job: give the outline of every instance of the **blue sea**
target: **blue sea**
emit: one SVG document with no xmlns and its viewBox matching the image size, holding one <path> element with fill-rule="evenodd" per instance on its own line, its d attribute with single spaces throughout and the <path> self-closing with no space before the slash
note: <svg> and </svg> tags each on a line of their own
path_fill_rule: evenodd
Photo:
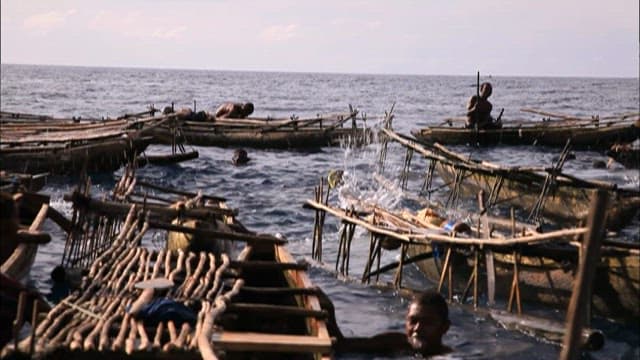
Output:
<svg viewBox="0 0 640 360">
<path fill-rule="evenodd" d="M 15 65 L 3 64 L 1 68 L 1 110 L 59 116 L 110 117 L 143 111 L 150 105 L 161 108 L 172 103 L 178 108 L 187 107 L 211 111 L 224 101 L 252 101 L 255 106 L 254 116 L 288 117 L 347 111 L 350 104 L 357 108 L 371 127 L 394 105 L 393 129 L 405 134 L 416 128 L 441 123 L 445 118 L 463 116 L 467 98 L 476 92 L 476 71 L 464 76 L 391 75 L 254 72 Z M 399 190 L 384 188 L 372 179 L 378 157 L 379 145 L 373 144 L 361 149 L 341 147 L 291 151 L 281 150 L 248 150 L 251 161 L 247 167 L 233 167 L 230 162 L 234 149 L 186 146 L 200 151 L 199 159 L 167 167 L 144 167 L 137 172 L 140 177 L 168 186 L 226 197 L 229 206 L 239 210 L 239 220 L 253 231 L 282 235 L 289 240 L 288 248 L 296 259 L 309 262 L 311 280 L 325 291 L 335 304 L 339 324 L 346 335 L 367 336 L 390 330 L 402 330 L 407 301 L 395 292 L 363 285 L 358 282 L 368 250 L 368 236 L 363 230 L 357 230 L 352 251 L 351 278 L 338 277 L 333 270 L 337 250 L 339 221 L 328 216 L 324 232 L 324 264 L 311 259 L 314 212 L 303 209 L 304 200 L 313 198 L 314 188 L 331 169 L 345 170 L 345 185 L 330 197 L 334 204 L 346 194 L 378 202 L 389 208 L 412 207 Z M 504 108 L 503 122 L 522 119 L 541 120 L 542 116 L 519 111 L 528 108 L 587 117 L 638 112 L 640 87 L 638 78 L 587 78 L 503 77 L 481 74 L 481 81 L 491 81 L 494 89 L 491 99 L 495 113 Z M 444 358 L 495 359 L 551 359 L 559 357 L 560 348 L 539 338 L 507 330 L 492 320 L 451 304 L 451 328 L 445 339 L 457 352 Z M 595 151 L 575 151 L 576 158 L 565 163 L 565 171 L 587 178 L 611 181 L 623 186 L 639 188 L 639 173 L 616 164 L 604 169 L 594 169 L 593 161 L 608 161 L 604 155 Z M 623 326 L 597 318 L 592 326 L 605 330 L 606 348 L 590 355 L 596 359 L 636 359 L 640 357 L 638 326 Z M 455 148 L 474 157 L 509 165 L 550 165 L 561 149 L 529 146 L 489 149 Z M 64 244 L 63 234 L 49 224 L 55 239 L 40 249 L 31 276 L 31 283 L 46 294 L 50 289 L 49 273 L 61 260 Z M 77 177 L 51 177 L 43 191 L 51 196 L 53 206 L 67 214 L 71 213 L 70 205 L 61 199 L 75 187 Z M 384 177 L 397 182 L 406 151 L 392 143 L 388 151 Z M 419 190 L 427 162 L 413 159 L 407 192 L 416 195 Z M 92 179 L 96 192 L 108 192 L 121 174 L 121 169 L 112 174 L 95 174 Z M 416 287 L 434 286 L 413 267 L 408 267 L 404 284 Z M 638 241 L 640 223 L 637 219 L 617 236 L 624 240 Z M 565 315 L 557 311 L 524 306 L 526 310 L 562 321 Z M 469 202 L 462 202 L 451 214 L 464 213 Z M 150 146 L 148 153 L 168 151 L 164 146 Z M 388 253 L 382 262 L 394 261 L 396 255 Z M 446 197 L 446 192 L 433 194 L 435 199 Z"/>
</svg>

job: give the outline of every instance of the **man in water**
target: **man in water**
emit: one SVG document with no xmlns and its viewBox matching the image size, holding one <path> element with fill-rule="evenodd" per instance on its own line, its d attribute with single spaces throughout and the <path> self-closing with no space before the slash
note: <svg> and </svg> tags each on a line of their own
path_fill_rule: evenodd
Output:
<svg viewBox="0 0 640 360">
<path fill-rule="evenodd" d="M 250 160 L 246 151 L 246 150 L 242 149 L 238 149 L 236 150 L 235 150 L 233 155 L 232 160 L 233 165 L 237 166 L 246 165 Z"/>
<path fill-rule="evenodd" d="M 234 103 L 228 102 L 224 103 L 218 107 L 215 113 L 215 118 L 245 118 L 249 116 L 254 110 L 254 106 L 251 102 L 243 103 Z"/>
<path fill-rule="evenodd" d="M 487 82 L 481 84 L 479 92 L 479 95 L 473 95 L 469 100 L 467 104 L 467 115 L 466 128 L 491 129 L 497 129 L 502 127 L 500 120 L 501 116 L 500 115 L 496 121 L 491 117 L 492 105 L 488 100 L 488 99 L 492 93 L 492 85 Z"/>
<path fill-rule="evenodd" d="M 442 338 L 449 328 L 448 306 L 444 298 L 437 291 L 426 291 L 415 296 L 409 306 L 405 321 L 405 333 L 395 332 L 388 332 L 365 338 L 347 338 L 343 336 L 335 320 L 333 306 L 323 292 L 319 295 L 322 307 L 329 312 L 329 318 L 328 325 L 329 331 L 337 340 L 334 346 L 337 353 L 357 353 L 407 355 L 415 354 L 425 356 L 431 356 L 449 353 L 453 350 L 442 343 Z"/>
</svg>

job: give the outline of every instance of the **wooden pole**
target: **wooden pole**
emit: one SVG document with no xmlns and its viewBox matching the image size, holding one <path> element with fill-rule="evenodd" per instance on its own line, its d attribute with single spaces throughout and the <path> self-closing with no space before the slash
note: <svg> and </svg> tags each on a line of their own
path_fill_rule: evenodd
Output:
<svg viewBox="0 0 640 360">
<path fill-rule="evenodd" d="M 18 341 L 20 329 L 22 328 L 24 320 L 24 311 L 26 304 L 27 297 L 28 293 L 22 290 L 19 295 L 17 311 L 16 319 L 14 321 L 13 326 L 14 348 L 18 350 Z M 31 325 L 35 328 L 35 325 Z"/>
<path fill-rule="evenodd" d="M 450 258 L 452 250 L 452 246 L 449 246 L 448 245 L 444 263 L 442 268 L 438 285 L 437 290 L 439 292 L 441 292 L 441 289 L 443 285 L 445 278 L 449 265 Z"/>
<path fill-rule="evenodd" d="M 493 306 L 495 302 L 495 268 L 493 251 L 490 249 L 484 248 L 487 277 L 487 289 L 488 305 Z M 483 197 L 484 193 L 482 190 L 478 194 L 478 202 L 481 215 L 482 230 L 483 238 L 488 239 L 490 238 L 490 234 L 489 223 L 487 215 L 487 210 L 484 205 L 484 201 Z M 489 197 L 488 204 L 490 201 L 491 195 Z"/>
<path fill-rule="evenodd" d="M 580 344 L 581 332 L 585 321 L 587 305 L 591 300 L 591 293 L 586 293 L 591 288 L 587 285 L 592 282 L 594 277 L 597 264 L 600 254 L 600 247 L 604 233 L 605 225 L 606 211 L 608 203 L 608 193 L 602 190 L 598 190 L 592 200 L 588 220 L 588 231 L 583 242 L 583 246 L 584 250 L 580 259 L 579 267 L 568 309 L 566 331 L 560 356 L 561 360 L 577 359 L 580 354 Z"/>
</svg>

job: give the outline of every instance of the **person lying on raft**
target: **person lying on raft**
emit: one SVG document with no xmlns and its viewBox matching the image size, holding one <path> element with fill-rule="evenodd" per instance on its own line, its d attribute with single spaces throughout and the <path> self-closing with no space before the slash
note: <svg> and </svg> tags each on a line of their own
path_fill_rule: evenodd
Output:
<svg viewBox="0 0 640 360">
<path fill-rule="evenodd" d="M 409 306 L 405 320 L 405 332 L 386 332 L 370 337 L 344 337 L 336 322 L 333 305 L 326 295 L 320 291 L 319 297 L 321 305 L 329 314 L 328 329 L 332 337 L 336 338 L 334 348 L 337 353 L 356 353 L 379 354 L 408 355 L 420 355 L 425 357 L 449 353 L 454 350 L 443 344 L 442 339 L 450 327 L 447 302 L 437 291 L 426 291 L 415 296 Z"/>
<path fill-rule="evenodd" d="M 228 102 L 224 103 L 218 107 L 215 113 L 215 118 L 245 118 L 252 114 L 254 110 L 254 106 L 251 102 L 243 103 L 234 103 Z"/>
</svg>

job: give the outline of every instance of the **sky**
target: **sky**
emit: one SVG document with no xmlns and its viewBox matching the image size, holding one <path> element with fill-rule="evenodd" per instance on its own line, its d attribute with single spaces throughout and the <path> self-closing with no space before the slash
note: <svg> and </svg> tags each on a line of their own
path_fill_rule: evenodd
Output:
<svg viewBox="0 0 640 360">
<path fill-rule="evenodd" d="M 1 0 L 0 5 L 1 30 L 0 57 L 1 63 L 258 71 L 442 75 L 467 75 L 477 73 L 499 76 L 537 76 L 640 77 L 639 0 L 474 0 L 379 0 L 361 1 L 339 0 L 119 0 L 102 1 L 82 0 Z"/>
</svg>

